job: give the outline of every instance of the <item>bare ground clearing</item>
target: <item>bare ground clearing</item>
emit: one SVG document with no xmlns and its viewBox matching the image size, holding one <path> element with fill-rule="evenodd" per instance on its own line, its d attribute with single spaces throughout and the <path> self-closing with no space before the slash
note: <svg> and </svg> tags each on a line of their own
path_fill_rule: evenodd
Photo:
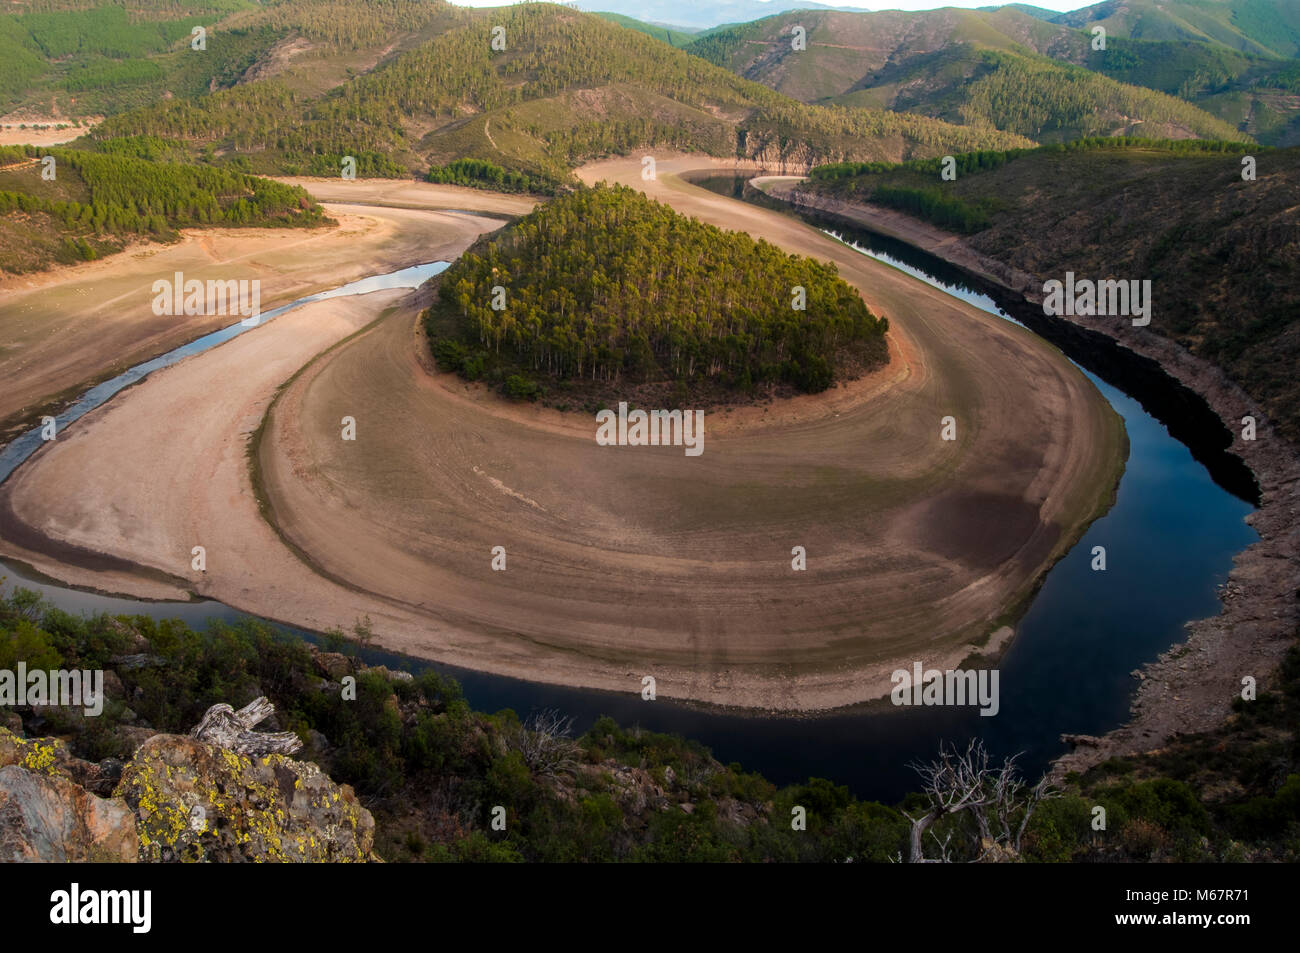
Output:
<svg viewBox="0 0 1300 953">
<path fill-rule="evenodd" d="M 537 199 L 529 196 L 499 193 L 471 188 L 399 179 L 360 179 L 349 181 L 338 178 L 300 177 L 280 177 L 277 181 L 304 187 L 319 201 L 381 206 L 390 208 L 471 210 L 509 217 L 525 214 L 535 206 Z"/>
</svg>

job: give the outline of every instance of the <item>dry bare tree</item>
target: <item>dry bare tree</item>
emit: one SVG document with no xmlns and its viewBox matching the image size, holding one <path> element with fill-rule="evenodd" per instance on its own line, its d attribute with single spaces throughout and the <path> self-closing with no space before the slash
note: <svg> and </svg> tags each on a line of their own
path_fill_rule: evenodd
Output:
<svg viewBox="0 0 1300 953">
<path fill-rule="evenodd" d="M 927 764 L 913 764 L 923 780 L 923 792 L 929 802 L 928 810 L 918 816 L 905 815 L 911 823 L 909 863 L 952 862 L 955 846 L 952 842 L 955 833 L 964 833 L 975 862 L 1019 857 L 1024 833 L 1038 803 L 1059 793 L 1050 787 L 1046 775 L 1032 788 L 1018 776 L 1014 756 L 1005 759 L 1000 766 L 991 765 L 988 753 L 981 740 L 971 739 L 964 753 L 941 744 L 939 759 Z M 941 818 L 963 815 L 969 822 L 947 830 L 942 838 L 931 828 Z M 925 856 L 925 834 L 929 832 L 938 856 Z"/>
<path fill-rule="evenodd" d="M 543 710 L 532 715 L 527 722 L 511 733 L 508 739 L 510 746 L 521 754 L 526 765 L 535 773 L 552 777 L 562 773 L 570 773 L 577 767 L 579 746 L 573 738 L 569 737 L 573 722 L 572 718 L 562 716 L 556 710 Z"/>
</svg>

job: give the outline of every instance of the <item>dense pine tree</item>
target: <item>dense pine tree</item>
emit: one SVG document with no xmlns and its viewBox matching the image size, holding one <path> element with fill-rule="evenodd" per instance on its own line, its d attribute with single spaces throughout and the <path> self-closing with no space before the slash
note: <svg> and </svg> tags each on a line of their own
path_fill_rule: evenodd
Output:
<svg viewBox="0 0 1300 953">
<path fill-rule="evenodd" d="M 780 379 L 809 392 L 829 387 L 839 358 L 851 355 L 855 368 L 886 361 L 886 320 L 873 315 L 853 288 L 839 278 L 834 265 L 784 253 L 773 245 L 686 218 L 628 188 L 599 186 L 566 196 L 536 210 L 505 231 L 478 242 L 441 277 L 440 304 L 429 312 L 438 360 L 474 377 L 503 355 L 527 371 L 552 377 L 597 380 L 710 380 L 738 386 Z M 797 294 L 807 307 L 796 310 Z"/>
</svg>

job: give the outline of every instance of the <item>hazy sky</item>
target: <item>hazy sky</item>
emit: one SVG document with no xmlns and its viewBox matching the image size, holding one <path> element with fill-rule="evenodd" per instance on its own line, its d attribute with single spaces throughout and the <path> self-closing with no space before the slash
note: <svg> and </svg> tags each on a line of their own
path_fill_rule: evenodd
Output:
<svg viewBox="0 0 1300 953">
<path fill-rule="evenodd" d="M 957 7 L 972 8 L 997 5 L 998 0 L 951 0 L 947 2 L 932 0 L 864 0 L 815 0 L 829 6 L 858 7 L 862 9 L 875 11 L 884 10 L 929 10 L 944 7 Z M 1062 12 L 1078 9 L 1089 5 L 1094 0 L 1024 0 L 1035 6 Z M 507 0 L 451 0 L 461 6 L 488 7 L 506 5 Z M 771 0 L 773 14 L 787 8 L 778 0 Z M 596 6 L 596 0 L 581 0 L 584 6 Z M 682 0 L 683 4 L 689 5 L 689 0 Z"/>
</svg>

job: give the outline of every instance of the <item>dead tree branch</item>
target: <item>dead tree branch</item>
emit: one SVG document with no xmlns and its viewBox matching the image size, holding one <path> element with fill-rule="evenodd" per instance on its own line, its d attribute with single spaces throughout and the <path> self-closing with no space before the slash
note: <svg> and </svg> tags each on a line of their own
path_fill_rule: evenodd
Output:
<svg viewBox="0 0 1300 953">
<path fill-rule="evenodd" d="M 190 736 L 199 741 L 251 756 L 259 756 L 275 753 L 289 755 L 302 748 L 302 742 L 294 732 L 262 733 L 253 731 L 253 727 L 274 713 L 274 705 L 263 695 L 236 712 L 229 704 L 218 704 L 210 707 L 196 727 L 190 732 Z"/>
</svg>

